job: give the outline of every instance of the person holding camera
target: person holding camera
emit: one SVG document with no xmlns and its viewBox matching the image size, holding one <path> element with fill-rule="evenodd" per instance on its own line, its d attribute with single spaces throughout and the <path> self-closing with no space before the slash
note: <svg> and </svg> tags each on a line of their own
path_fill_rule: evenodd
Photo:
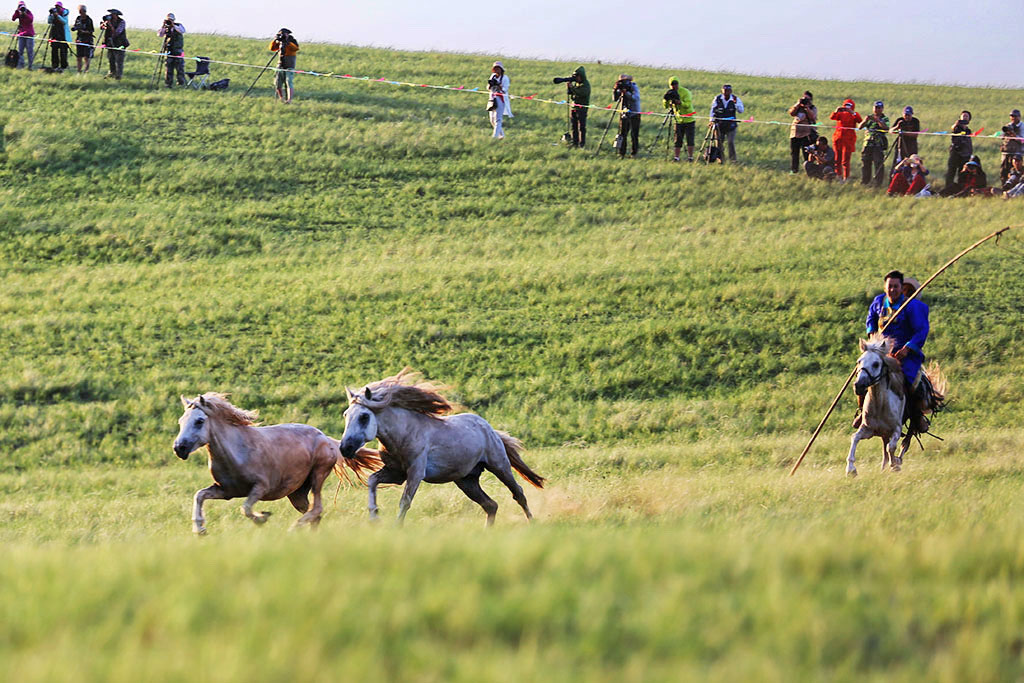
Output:
<svg viewBox="0 0 1024 683">
<path fill-rule="evenodd" d="M 82 73 L 88 72 L 92 58 L 95 29 L 93 21 L 87 14 L 87 9 L 85 5 L 78 5 L 78 14 L 71 31 L 76 32 L 76 50 L 77 72 Z"/>
<path fill-rule="evenodd" d="M 492 69 L 487 82 L 489 93 L 487 108 L 493 131 L 492 138 L 497 139 L 504 139 L 503 125 L 502 121 L 506 104 L 507 80 L 502 62 L 497 61 L 492 64 Z"/>
<path fill-rule="evenodd" d="M 730 162 L 737 162 L 735 147 L 735 137 L 738 124 L 736 115 L 745 111 L 741 99 L 733 93 L 730 84 L 723 84 L 721 93 L 714 98 L 710 111 L 710 117 L 716 124 L 719 148 L 723 154 L 721 160 L 724 164 L 726 144 L 728 144 L 728 157 Z"/>
<path fill-rule="evenodd" d="M 619 126 L 619 133 L 615 142 L 620 158 L 625 156 L 627 144 L 627 136 L 632 142 L 632 157 L 636 159 L 639 149 L 639 132 L 641 120 L 641 101 L 638 87 L 629 74 L 620 74 L 619 80 L 615 84 L 613 94 L 614 100 L 622 105 Z"/>
<path fill-rule="evenodd" d="M 109 9 L 107 14 L 102 18 L 100 29 L 104 31 L 103 45 L 107 50 L 109 67 L 109 71 L 105 78 L 121 79 L 123 75 L 125 53 L 130 44 L 127 38 L 126 23 L 120 11 L 116 9 Z"/>
<path fill-rule="evenodd" d="M 278 66 L 275 81 L 275 91 L 277 99 L 286 104 L 291 102 L 294 90 L 294 72 L 297 61 L 296 56 L 300 48 L 298 42 L 288 28 L 281 28 L 270 45 L 268 50 L 279 53 Z"/>
<path fill-rule="evenodd" d="M 12 21 L 18 22 L 18 27 L 16 32 L 19 58 L 17 67 L 32 70 L 34 58 L 34 17 L 31 11 L 27 8 L 26 3 L 22 0 L 18 5 L 12 16 Z"/>
<path fill-rule="evenodd" d="M 49 11 L 47 22 L 50 27 L 49 32 L 49 41 L 51 48 L 51 69 L 56 72 L 62 72 L 68 68 L 68 61 L 69 45 L 71 41 L 71 34 L 68 17 L 70 12 L 58 1 Z"/>
<path fill-rule="evenodd" d="M 857 126 L 862 120 L 861 115 L 855 111 L 855 102 L 851 99 L 847 99 L 831 114 L 830 119 L 837 121 L 836 127 L 833 133 L 833 145 L 835 150 L 836 164 L 836 171 L 840 178 L 840 182 L 845 182 L 849 179 L 851 158 L 856 145 L 856 134 Z"/>
<path fill-rule="evenodd" d="M 1001 145 L 1001 156 L 1000 179 L 1001 183 L 1005 183 L 1012 166 L 1013 159 L 1021 157 L 1024 150 L 1024 127 L 1022 127 L 1020 109 L 1013 109 L 1010 113 L 1010 122 L 1002 127 L 1003 137 Z"/>
<path fill-rule="evenodd" d="M 808 158 L 804 163 L 803 167 L 808 177 L 816 179 L 822 179 L 830 183 L 836 177 L 835 162 L 835 153 L 828 145 L 828 138 L 824 136 L 819 136 L 815 144 L 807 147 L 804 151 Z"/>
<path fill-rule="evenodd" d="M 564 78 L 553 78 L 554 84 L 566 83 L 567 94 L 570 104 L 571 147 L 583 148 L 585 144 L 586 132 L 586 123 L 591 91 L 591 87 L 586 75 L 584 66 L 580 65 L 574 71 L 571 76 Z"/>
<path fill-rule="evenodd" d="M 808 149 L 813 148 L 817 139 L 817 109 L 813 102 L 813 94 L 809 91 L 805 91 L 799 101 L 788 110 L 788 114 L 793 118 L 790 130 L 791 156 L 791 173 L 795 174 L 799 172 L 800 157 L 802 152 L 804 162 L 808 161 Z"/>
<path fill-rule="evenodd" d="M 174 13 L 169 13 L 158 32 L 158 36 L 163 37 L 164 41 L 162 52 L 166 55 L 165 61 L 166 67 L 165 82 L 166 88 L 172 88 L 175 74 L 177 78 L 177 84 L 183 88 L 186 83 L 184 68 L 184 41 L 185 27 L 176 21 Z"/>
<path fill-rule="evenodd" d="M 693 155 L 695 140 L 695 113 L 693 105 L 692 94 L 688 89 L 680 87 L 678 79 L 672 77 L 669 82 L 669 89 L 663 97 L 663 105 L 674 119 L 675 127 L 674 162 L 679 162 L 681 150 L 685 139 L 687 150 L 687 162 L 693 162 Z"/>
<path fill-rule="evenodd" d="M 1024 195 L 1024 159 L 1016 156 L 1013 160 L 1011 170 L 1006 182 L 1003 185 L 1002 190 L 1004 199 L 1015 198 Z"/>
<path fill-rule="evenodd" d="M 982 167 L 978 155 L 972 155 L 960 170 L 959 181 L 944 188 L 940 194 L 949 197 L 986 196 L 991 194 L 991 188 L 987 188 L 987 176 Z"/>
<path fill-rule="evenodd" d="M 868 133 L 863 146 L 861 155 L 862 163 L 862 184 L 867 185 L 874 183 L 876 187 L 881 187 L 884 169 L 884 159 L 888 144 L 887 133 L 890 125 L 889 120 L 884 113 L 884 104 L 881 100 L 874 103 L 873 113 L 867 116 L 859 127 Z"/>
<path fill-rule="evenodd" d="M 900 162 L 913 155 L 918 153 L 918 137 L 920 130 L 920 121 L 913 115 L 915 110 L 910 106 L 905 106 L 903 115 L 895 120 L 890 131 L 897 133 L 896 148 L 893 160 L 893 171 Z"/>
<path fill-rule="evenodd" d="M 887 196 L 897 196 L 901 195 L 910 196 L 916 195 L 927 188 L 927 181 L 928 171 L 924 166 L 922 161 L 917 154 L 913 154 L 899 161 L 894 170 L 887 192 Z"/>
<path fill-rule="evenodd" d="M 973 155 L 973 143 L 972 132 L 969 126 L 972 116 L 970 111 L 964 110 L 951 129 L 951 137 L 947 169 L 945 177 L 945 187 L 952 187 L 956 183 L 961 182 L 960 171 Z"/>
</svg>

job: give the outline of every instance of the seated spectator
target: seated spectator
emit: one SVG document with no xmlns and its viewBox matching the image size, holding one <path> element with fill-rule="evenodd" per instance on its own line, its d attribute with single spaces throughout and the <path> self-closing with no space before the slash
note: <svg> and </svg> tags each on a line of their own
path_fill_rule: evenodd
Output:
<svg viewBox="0 0 1024 683">
<path fill-rule="evenodd" d="M 830 182 L 836 177 L 835 164 L 835 154 L 828 144 L 828 139 L 823 136 L 819 136 L 813 148 L 808 149 L 808 159 L 803 166 L 806 173 L 810 178 L 822 179 Z"/>
<path fill-rule="evenodd" d="M 1001 190 L 1003 194 L 1008 194 L 1024 182 L 1024 160 L 1019 156 L 1012 159 L 1010 168 L 1006 180 L 1002 183 Z"/>
<path fill-rule="evenodd" d="M 942 192 L 942 196 L 961 197 L 991 194 L 991 190 L 987 187 L 987 177 L 976 154 L 975 155 L 961 168 L 960 181 L 945 188 Z"/>
<path fill-rule="evenodd" d="M 913 154 L 898 163 L 895 168 L 887 192 L 888 196 L 897 196 L 901 195 L 910 196 L 916 195 L 927 187 L 926 179 L 928 172 L 917 154 Z"/>
</svg>

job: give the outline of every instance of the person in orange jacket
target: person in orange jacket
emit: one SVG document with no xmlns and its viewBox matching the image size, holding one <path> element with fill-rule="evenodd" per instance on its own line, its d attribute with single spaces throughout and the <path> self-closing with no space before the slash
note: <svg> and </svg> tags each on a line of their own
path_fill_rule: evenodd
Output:
<svg viewBox="0 0 1024 683">
<path fill-rule="evenodd" d="M 831 114 L 830 118 L 838 122 L 833 135 L 833 143 L 836 160 L 836 171 L 842 181 L 848 180 L 850 171 L 850 160 L 856 145 L 856 132 L 858 124 L 862 121 L 861 115 L 855 111 L 855 104 L 853 100 L 847 99 Z"/>
<path fill-rule="evenodd" d="M 271 43 L 268 50 L 279 53 L 278 68 L 275 83 L 276 96 L 281 101 L 286 104 L 292 100 L 294 85 L 294 71 L 296 67 L 296 56 L 299 50 L 298 42 L 288 28 L 282 28 Z"/>
</svg>

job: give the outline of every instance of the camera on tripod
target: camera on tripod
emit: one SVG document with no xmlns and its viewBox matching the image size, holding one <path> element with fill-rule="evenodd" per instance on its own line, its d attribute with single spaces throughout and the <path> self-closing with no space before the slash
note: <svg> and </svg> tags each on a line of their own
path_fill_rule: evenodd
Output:
<svg viewBox="0 0 1024 683">
<path fill-rule="evenodd" d="M 553 78 L 553 84 L 567 83 L 571 82 L 575 80 L 575 75 L 571 75 L 565 78 L 557 77 Z"/>
</svg>

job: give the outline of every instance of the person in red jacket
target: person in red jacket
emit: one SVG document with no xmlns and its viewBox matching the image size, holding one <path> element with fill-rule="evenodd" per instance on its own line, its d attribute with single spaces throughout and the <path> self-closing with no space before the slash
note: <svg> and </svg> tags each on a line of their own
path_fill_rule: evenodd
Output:
<svg viewBox="0 0 1024 683">
<path fill-rule="evenodd" d="M 838 122 L 833 135 L 833 143 L 836 160 L 836 172 L 844 183 L 848 179 L 850 171 L 850 160 L 856 145 L 856 132 L 858 124 L 862 121 L 861 115 L 855 111 L 855 104 L 853 100 L 848 99 L 831 114 L 830 118 Z"/>
</svg>

